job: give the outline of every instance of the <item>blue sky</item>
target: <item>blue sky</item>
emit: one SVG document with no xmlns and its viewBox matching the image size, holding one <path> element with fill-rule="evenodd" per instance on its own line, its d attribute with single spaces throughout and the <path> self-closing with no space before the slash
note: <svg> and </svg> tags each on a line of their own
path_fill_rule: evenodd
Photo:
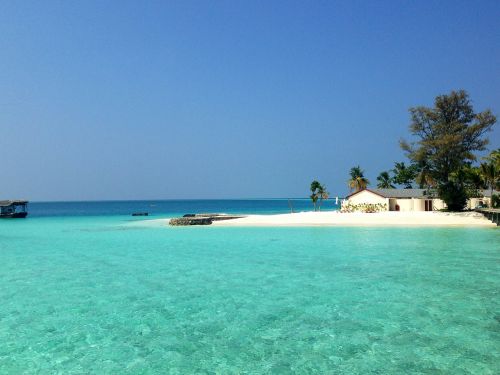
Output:
<svg viewBox="0 0 500 375">
<path fill-rule="evenodd" d="M 323 181 L 333 195 L 346 193 L 349 167 L 360 164 L 373 184 L 378 173 L 405 159 L 397 140 L 408 135 L 409 106 L 432 105 L 435 96 L 456 89 L 468 90 L 477 112 L 489 108 L 500 117 L 500 2 L 496 1 L 299 1 L 182 1 L 31 2 L 27 1 L 0 2 L 0 128 L 2 171 L 0 182 L 0 197 L 45 200 L 278 197 L 306 197 L 311 179 Z M 499 125 L 490 135 L 492 149 L 500 147 Z"/>
</svg>

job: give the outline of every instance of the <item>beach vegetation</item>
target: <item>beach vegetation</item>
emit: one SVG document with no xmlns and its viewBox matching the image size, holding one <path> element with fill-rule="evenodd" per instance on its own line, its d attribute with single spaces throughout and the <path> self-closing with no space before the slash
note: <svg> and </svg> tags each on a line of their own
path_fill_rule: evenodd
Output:
<svg viewBox="0 0 500 375">
<path fill-rule="evenodd" d="M 436 181 L 432 176 L 432 175 L 429 171 L 425 169 L 421 169 L 418 173 L 416 177 L 415 181 L 421 189 L 425 188 L 430 190 L 435 189 L 437 185 Z"/>
<path fill-rule="evenodd" d="M 318 188 L 320 185 L 320 183 L 318 181 L 314 180 L 313 181 L 310 186 L 310 189 L 311 193 L 310 198 L 313 204 L 314 211 L 316 211 L 317 202 L 319 198 L 317 192 Z"/>
<path fill-rule="evenodd" d="M 394 175 L 393 182 L 399 185 L 403 186 L 404 189 L 411 189 L 415 180 L 418 175 L 418 169 L 417 165 L 413 164 L 408 166 L 403 162 L 396 162 L 393 170 L 392 171 Z"/>
<path fill-rule="evenodd" d="M 316 180 L 313 180 L 313 181 L 310 186 L 310 189 L 311 193 L 310 198 L 313 204 L 314 210 L 315 211 L 320 210 L 322 205 L 323 201 L 329 198 L 329 194 L 325 186 Z"/>
<path fill-rule="evenodd" d="M 447 211 L 462 211 L 466 205 L 468 196 L 467 197 L 467 192 L 462 181 L 456 180 L 451 180 L 439 185 L 437 190 L 439 198 L 443 200 L 447 205 Z"/>
<path fill-rule="evenodd" d="M 318 188 L 317 192 L 319 199 L 318 206 L 318 210 L 321 210 L 321 206 L 323 202 L 323 200 L 327 200 L 329 197 L 329 193 L 324 185 L 320 184 Z"/>
<path fill-rule="evenodd" d="M 492 163 L 497 167 L 495 168 L 500 169 L 500 148 L 492 151 L 491 151 L 489 155 L 483 158 L 485 160 L 488 162 Z"/>
<path fill-rule="evenodd" d="M 348 181 L 348 185 L 351 191 L 353 190 L 358 191 L 365 189 L 366 189 L 369 184 L 369 180 L 364 176 L 364 171 L 360 168 L 359 164 L 358 166 L 351 168 L 349 173 L 350 177 Z"/>
<path fill-rule="evenodd" d="M 500 208 L 500 195 L 496 194 L 493 194 L 491 200 L 491 204 L 492 208 Z"/>
<path fill-rule="evenodd" d="M 467 196 L 464 175 L 459 172 L 465 167 L 477 160 L 475 152 L 484 150 L 489 141 L 486 135 L 496 122 L 496 118 L 489 109 L 479 113 L 474 112 L 469 96 L 464 90 L 450 92 L 450 94 L 437 96 L 433 107 L 426 107 L 422 106 L 410 108 L 411 122 L 409 128 L 414 141 L 401 140 L 400 145 L 407 154 L 410 161 L 417 166 L 418 171 L 417 178 L 422 183 L 433 182 L 441 199 L 447 204 L 449 211 L 461 211 L 465 206 Z"/>
<path fill-rule="evenodd" d="M 350 213 L 354 212 L 371 213 L 388 211 L 388 205 L 384 203 L 385 204 L 379 203 L 373 204 L 369 203 L 365 203 L 353 204 L 347 201 L 342 207 L 341 210 L 342 213 Z"/>
<path fill-rule="evenodd" d="M 388 171 L 382 171 L 377 178 L 377 188 L 394 188 L 396 187 L 392 184 L 393 180 L 393 179 Z"/>
<path fill-rule="evenodd" d="M 318 199 L 318 196 L 314 193 L 310 195 L 310 198 L 312 201 L 314 209 L 314 211 L 316 211 L 316 207 Z"/>
<path fill-rule="evenodd" d="M 497 186 L 499 182 L 500 176 L 499 177 L 500 172 L 497 168 L 496 164 L 493 162 L 489 162 L 480 164 L 480 172 L 483 179 L 486 187 L 490 189 L 490 196 L 493 196 L 493 191 Z"/>
<path fill-rule="evenodd" d="M 485 182 L 482 175 L 479 167 L 469 166 L 464 166 L 461 171 L 464 175 L 464 184 L 466 192 L 468 198 L 475 198 L 483 196 L 482 191 L 485 187 Z"/>
</svg>

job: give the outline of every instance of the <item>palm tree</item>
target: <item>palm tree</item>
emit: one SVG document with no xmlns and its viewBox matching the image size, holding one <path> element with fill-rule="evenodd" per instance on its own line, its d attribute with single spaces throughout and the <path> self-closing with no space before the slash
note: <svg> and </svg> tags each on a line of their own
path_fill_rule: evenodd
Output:
<svg viewBox="0 0 500 375">
<path fill-rule="evenodd" d="M 329 198 L 329 193 L 326 189 L 326 187 L 320 184 L 320 185 L 317 191 L 317 194 L 319 198 L 319 202 L 318 209 L 320 210 L 323 199 L 325 199 L 325 200 Z"/>
<path fill-rule="evenodd" d="M 480 168 L 481 174 L 485 182 L 486 186 L 489 186 L 491 194 L 490 195 L 491 199 L 493 199 L 493 191 L 496 186 L 497 186 L 499 178 L 499 171 L 497 170 L 496 165 L 492 162 L 488 163 L 481 163 Z M 492 202 L 491 200 L 490 206 L 492 207 Z"/>
<path fill-rule="evenodd" d="M 377 183 L 377 188 L 395 188 L 394 184 L 393 186 L 392 183 L 392 179 L 389 173 L 390 172 L 384 171 L 382 172 L 381 172 L 377 178 L 378 184 Z"/>
<path fill-rule="evenodd" d="M 487 156 L 483 158 L 489 162 L 493 163 L 496 167 L 498 169 L 500 169 L 500 148 L 495 150 L 494 150 Z"/>
<path fill-rule="evenodd" d="M 348 182 L 348 185 L 351 190 L 354 190 L 359 191 L 365 189 L 369 184 L 369 183 L 368 179 L 364 177 L 364 172 L 363 172 L 359 165 L 350 169 L 350 178 Z"/>
<path fill-rule="evenodd" d="M 316 205 L 318 200 L 318 196 L 314 193 L 310 195 L 310 197 L 313 203 L 314 209 L 315 212 L 316 210 Z"/>
<path fill-rule="evenodd" d="M 481 192 L 485 187 L 485 183 L 479 167 L 475 167 L 468 165 L 464 165 L 461 169 L 463 174 L 462 178 L 464 187 L 466 191 L 468 197 L 470 198 L 483 197 Z"/>
<path fill-rule="evenodd" d="M 316 205 L 319 198 L 319 191 L 321 187 L 321 185 L 317 180 L 313 180 L 313 181 L 310 186 L 310 190 L 312 194 L 311 193 L 310 197 L 313 203 L 314 211 L 316 211 Z"/>
</svg>

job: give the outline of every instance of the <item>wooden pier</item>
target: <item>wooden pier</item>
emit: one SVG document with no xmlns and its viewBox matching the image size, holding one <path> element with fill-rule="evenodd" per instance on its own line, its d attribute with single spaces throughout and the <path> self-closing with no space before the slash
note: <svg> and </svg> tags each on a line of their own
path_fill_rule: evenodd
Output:
<svg viewBox="0 0 500 375">
<path fill-rule="evenodd" d="M 211 225 L 213 221 L 228 220 L 240 218 L 245 217 L 240 215 L 232 215 L 212 213 L 205 213 L 201 214 L 187 214 L 182 217 L 178 218 L 174 218 L 170 219 L 169 224 L 172 226 L 181 226 L 204 225 Z"/>
<path fill-rule="evenodd" d="M 482 208 L 480 209 L 476 209 L 476 212 L 482 213 L 486 218 L 494 223 L 498 226 L 500 225 L 500 209 L 486 208 Z"/>
</svg>

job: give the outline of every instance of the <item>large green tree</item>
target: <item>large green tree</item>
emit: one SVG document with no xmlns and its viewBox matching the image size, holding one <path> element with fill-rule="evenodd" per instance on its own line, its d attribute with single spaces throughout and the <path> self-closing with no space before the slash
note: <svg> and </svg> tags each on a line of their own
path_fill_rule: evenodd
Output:
<svg viewBox="0 0 500 375">
<path fill-rule="evenodd" d="M 465 188 L 463 179 L 454 177 L 465 166 L 476 160 L 474 152 L 484 150 L 488 142 L 487 134 L 496 122 L 496 118 L 489 109 L 479 113 L 475 113 L 466 91 L 460 90 L 436 97 L 434 107 L 430 108 L 421 106 L 410 109 L 411 118 L 410 133 L 416 138 L 413 142 L 401 141 L 401 146 L 407 153 L 410 160 L 419 166 L 425 165 L 426 169 L 425 173 L 437 186 L 438 194 L 445 202 L 450 210 L 454 211 L 463 209 L 466 202 Z"/>
<path fill-rule="evenodd" d="M 433 190 L 438 186 L 430 171 L 430 167 L 425 159 L 421 159 L 419 163 L 415 164 L 415 162 L 412 166 L 416 172 L 415 181 L 419 188 L 424 189 L 424 188 L 428 189 Z"/>
</svg>

